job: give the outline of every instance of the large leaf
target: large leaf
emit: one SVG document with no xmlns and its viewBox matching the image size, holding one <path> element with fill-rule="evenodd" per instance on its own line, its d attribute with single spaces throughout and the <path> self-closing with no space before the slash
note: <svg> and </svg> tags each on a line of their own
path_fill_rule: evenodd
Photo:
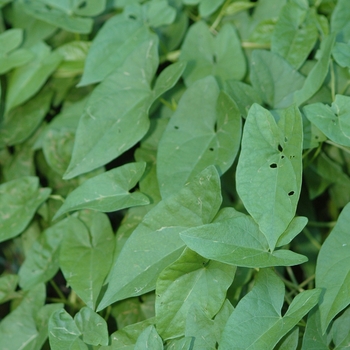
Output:
<svg viewBox="0 0 350 350">
<path fill-rule="evenodd" d="M 89 308 L 94 309 L 105 278 L 109 270 L 112 263 L 114 247 L 113 241 L 114 235 L 108 219 L 106 215 L 101 213 L 90 213 L 85 220 L 85 224 L 81 221 L 75 218 L 71 218 L 71 224 L 63 239 L 60 254 L 60 266 L 67 281 Z"/>
<path fill-rule="evenodd" d="M 349 107 L 350 97 L 341 95 L 336 95 L 335 99 L 331 106 L 320 103 L 311 104 L 304 107 L 303 111 L 307 118 L 314 124 L 330 139 L 335 142 L 345 146 L 350 146 L 350 109 Z"/>
<path fill-rule="evenodd" d="M 248 267 L 288 266 L 300 264 L 308 260 L 305 257 L 287 250 L 277 250 L 273 252 L 269 252 L 269 246 L 265 236 L 260 232 L 259 228 L 251 217 L 245 215 L 189 229 L 180 234 L 186 245 L 199 254 L 206 258 L 237 266 Z"/>
<path fill-rule="evenodd" d="M 160 141 L 157 156 L 157 172 L 160 189 L 163 198 L 176 193 L 190 179 L 209 165 L 215 165 L 222 175 L 232 164 L 239 149 L 241 132 L 241 122 L 240 113 L 236 105 L 225 93 L 221 92 L 214 78 L 210 76 L 196 82 L 185 92 L 180 101 L 177 109 L 167 126 Z"/>
<path fill-rule="evenodd" d="M 227 350 L 232 349 L 232 343 L 238 349 L 273 349 L 277 342 L 295 326 L 303 316 L 307 314 L 317 303 L 321 292 L 319 289 L 309 290 L 302 292 L 295 297 L 284 316 L 280 315 L 284 299 L 284 286 L 282 282 L 271 269 L 264 269 L 259 271 L 255 284 L 251 292 L 241 299 L 225 326 L 221 341 L 219 345 L 219 350 Z"/>
<path fill-rule="evenodd" d="M 318 33 L 315 21 L 312 17 L 310 12 L 307 7 L 303 6 L 295 2 L 290 2 L 283 7 L 276 25 L 274 31 L 271 42 L 271 51 L 277 53 L 288 61 L 295 69 L 299 69 L 313 48 L 316 42 Z"/>
<path fill-rule="evenodd" d="M 88 101 L 79 123 L 71 161 L 64 178 L 68 179 L 94 169 L 109 162 L 130 148 L 145 135 L 149 127 L 148 111 L 154 100 L 174 85 L 182 73 L 184 66 L 181 62 L 168 67 L 158 78 L 152 91 L 150 86 L 158 64 L 157 51 L 157 40 L 153 39 L 143 44 L 130 55 L 123 66 L 105 79 L 93 92 Z M 134 130 L 131 134 L 130 127 Z"/>
<path fill-rule="evenodd" d="M 69 211 L 81 209 L 91 209 L 106 212 L 111 212 L 134 206 L 149 204 L 149 199 L 143 194 L 139 192 L 130 193 L 129 190 L 135 186 L 141 177 L 145 169 L 145 163 L 129 163 L 96 176 L 86 181 L 70 193 L 63 205 L 57 212 L 54 219 Z"/>
<path fill-rule="evenodd" d="M 178 234 L 184 229 L 210 222 L 218 210 L 221 204 L 220 183 L 218 173 L 214 167 L 210 166 L 202 172 L 175 195 L 162 201 L 146 214 L 142 221 L 125 244 L 114 264 L 107 280 L 107 289 L 98 307 L 101 310 L 115 301 L 142 294 L 154 289 L 159 273 L 179 257 L 184 248 L 184 244 Z"/>
<path fill-rule="evenodd" d="M 200 21 L 190 27 L 183 44 L 181 51 L 180 60 L 187 62 L 187 67 L 184 73 L 184 78 L 187 86 L 192 84 L 197 80 L 201 79 L 209 75 L 213 75 L 221 82 L 230 79 L 240 80 L 245 76 L 246 68 L 246 64 L 244 55 L 242 51 L 240 42 L 234 27 L 229 23 L 224 24 L 215 39 L 210 32 L 208 27 L 205 22 Z"/>
<path fill-rule="evenodd" d="M 26 293 L 17 308 L 1 320 L 0 325 L 0 329 L 1 349 L 27 349 L 31 349 L 35 343 L 38 336 L 39 336 L 35 320 L 38 312 L 44 303 L 46 294 L 44 284 L 40 284 Z"/>
<path fill-rule="evenodd" d="M 272 114 L 261 106 L 254 104 L 250 110 L 245 124 L 242 141 L 242 148 L 238 163 L 236 176 L 237 184 L 237 190 L 246 208 L 259 225 L 260 229 L 267 239 L 270 249 L 273 250 L 279 238 L 286 229 L 294 216 L 300 193 L 301 185 L 302 161 L 302 124 L 300 112 L 295 106 L 280 111 L 276 118 L 277 122 Z"/>
<path fill-rule="evenodd" d="M 195 303 L 199 305 L 210 319 L 219 311 L 226 297 L 226 293 L 233 280 L 234 275 L 236 268 L 234 267 L 204 258 L 187 248 L 180 257 L 171 265 L 164 269 L 157 280 L 156 291 L 156 304 L 157 329 L 163 339 L 178 337 L 184 335 L 185 331 L 186 321 L 191 306 Z"/>
<path fill-rule="evenodd" d="M 323 295 L 319 304 L 322 332 L 324 333 L 332 319 L 342 310 L 350 304 L 350 238 L 349 234 L 350 218 L 350 204 L 347 204 L 341 213 L 335 226 L 322 246 L 318 256 L 316 268 L 316 286 L 323 289 Z"/>
<path fill-rule="evenodd" d="M 47 199 L 50 194 L 51 190 L 47 188 L 39 189 L 39 179 L 36 177 L 24 177 L 4 183 L 0 187 L 0 242 L 15 237 L 23 231 L 29 223 L 39 206 Z"/>
<path fill-rule="evenodd" d="M 143 22 L 134 18 L 120 14 L 109 19 L 98 32 L 92 43 L 91 47 L 86 58 L 84 72 L 81 80 L 78 86 L 82 86 L 102 81 L 104 79 L 117 68 L 121 66 L 130 54 L 143 43 L 148 42 L 155 37 Z"/>
<path fill-rule="evenodd" d="M 47 79 L 54 71 L 58 66 L 62 58 L 61 55 L 56 52 L 52 52 L 49 46 L 43 42 L 39 42 L 30 48 L 30 51 L 36 56 L 28 64 L 15 69 L 9 77 L 7 94 L 6 99 L 6 107 L 7 111 L 24 102 L 34 95 L 40 89 Z"/>
<path fill-rule="evenodd" d="M 46 229 L 32 245 L 26 255 L 26 258 L 19 271 L 19 285 L 25 290 L 30 289 L 37 284 L 46 282 L 56 274 L 59 268 L 59 251 L 63 235 L 68 233 L 72 234 L 74 231 L 72 227 L 71 220 L 68 218 Z"/>
</svg>

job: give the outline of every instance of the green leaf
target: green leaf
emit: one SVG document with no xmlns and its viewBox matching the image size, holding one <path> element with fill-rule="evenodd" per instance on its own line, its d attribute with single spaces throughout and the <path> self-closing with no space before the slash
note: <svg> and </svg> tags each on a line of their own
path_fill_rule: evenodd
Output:
<svg viewBox="0 0 350 350">
<path fill-rule="evenodd" d="M 345 146 L 350 146 L 350 109 L 349 107 L 350 97 L 341 95 L 336 95 L 335 99 L 331 106 L 319 103 L 308 105 L 303 108 L 303 112 L 310 121 L 310 122 L 314 124 L 330 139 L 335 142 Z"/>
<path fill-rule="evenodd" d="M 230 24 L 226 23 L 221 29 L 215 39 L 210 32 L 208 27 L 205 22 L 200 21 L 191 26 L 186 36 L 183 44 L 181 50 L 180 60 L 187 62 L 187 67 L 183 75 L 186 85 L 190 86 L 197 80 L 201 79 L 209 75 L 213 75 L 221 83 L 226 80 L 233 79 L 240 80 L 245 76 L 246 70 L 246 63 L 239 39 L 234 27 Z M 198 49 L 193 50 L 194 46 Z"/>
<path fill-rule="evenodd" d="M 226 297 L 226 293 L 233 280 L 235 268 L 215 261 L 209 261 L 187 248 L 180 257 L 176 261 L 161 272 L 157 281 L 156 290 L 156 306 L 157 329 L 163 339 L 175 338 L 185 334 L 186 320 L 190 311 L 191 306 L 195 303 L 200 307 L 210 319 L 219 311 Z"/>
<path fill-rule="evenodd" d="M 308 8 L 301 7 L 297 3 L 289 2 L 283 7 L 273 33 L 271 41 L 271 51 L 277 53 L 282 57 L 296 69 L 299 69 L 308 56 L 310 52 L 313 48 L 316 42 L 318 34 L 317 28 Z"/>
<path fill-rule="evenodd" d="M 123 66 L 105 79 L 93 92 L 87 103 L 85 110 L 80 120 L 76 136 L 71 162 L 63 178 L 68 179 L 94 169 L 109 162 L 130 148 L 145 135 L 149 127 L 148 111 L 154 100 L 159 97 L 158 93 L 171 88 L 180 76 L 184 68 L 183 64 L 178 63 L 173 66 L 168 67 L 158 79 L 163 83 L 166 76 L 168 84 L 161 89 L 155 84 L 156 90 L 151 90 L 150 84 L 158 64 L 157 53 L 157 39 L 141 45 L 139 49 L 134 51 Z M 134 132 L 130 135 L 130 127 L 135 127 Z M 168 76 L 174 72 L 174 76 Z"/>
<path fill-rule="evenodd" d="M 261 106 L 254 104 L 250 110 L 245 124 L 242 141 L 242 148 L 238 163 L 236 177 L 238 193 L 248 211 L 259 225 L 261 231 L 265 235 L 271 250 L 273 250 L 279 238 L 287 228 L 294 216 L 300 193 L 301 187 L 302 161 L 302 141 L 303 137 L 301 116 L 299 110 L 294 106 L 279 111 L 276 116 L 277 122 L 272 114 Z"/>
<path fill-rule="evenodd" d="M 333 11 L 332 12 L 330 20 L 331 32 L 334 33 L 342 33 L 343 35 L 348 33 L 350 29 L 349 22 L 350 17 L 350 13 L 348 5 L 348 2 L 345 0 L 338 0 L 336 5 Z M 350 37 L 347 38 L 349 41 Z"/>
<path fill-rule="evenodd" d="M 19 0 L 24 5 L 23 8 L 29 15 L 35 18 L 48 23 L 56 26 L 70 32 L 77 33 L 87 34 L 91 31 L 93 22 L 92 19 L 88 18 L 81 17 L 74 15 L 71 7 L 61 6 L 62 2 L 55 2 L 48 0 Z"/>
<path fill-rule="evenodd" d="M 75 322 L 82 335 L 82 340 L 87 344 L 96 346 L 99 345 L 108 345 L 108 336 L 107 323 L 103 318 L 88 307 L 82 307 L 79 311 L 74 317 Z"/>
<path fill-rule="evenodd" d="M 219 88 L 214 78 L 210 76 L 194 83 L 183 95 L 176 111 L 171 118 L 164 132 L 159 144 L 157 156 L 157 172 L 160 189 L 163 199 L 179 191 L 185 183 L 209 165 L 215 165 L 221 174 L 227 171 L 234 161 L 240 145 L 241 125 L 240 113 L 236 105 L 224 92 L 220 93 Z M 203 101 L 203 95 L 208 96 Z"/>
<path fill-rule="evenodd" d="M 1 124 L 0 133 L 0 144 L 3 142 L 10 146 L 21 143 L 27 139 L 37 129 L 48 112 L 53 94 L 52 90 L 46 89 L 22 105 L 15 108 L 10 111 L 5 118 L 4 122 Z"/>
<path fill-rule="evenodd" d="M 48 327 L 49 331 L 49 336 L 50 346 L 52 350 L 70 349 L 75 350 L 88 350 L 87 346 L 80 338 L 81 334 L 82 334 L 71 316 L 62 308 L 53 313 L 50 318 Z"/>
<path fill-rule="evenodd" d="M 154 0 L 145 4 L 147 13 L 148 24 L 152 27 L 156 28 L 162 26 L 171 24 L 175 20 L 176 14 L 176 9 L 169 5 L 167 0 Z"/>
<path fill-rule="evenodd" d="M 333 48 L 332 53 L 333 56 L 336 62 L 342 67 L 346 67 L 350 68 L 350 46 L 348 42 L 348 44 L 336 42 Z"/>
<path fill-rule="evenodd" d="M 6 101 L 6 110 L 8 111 L 26 101 L 36 93 L 43 85 L 48 78 L 58 66 L 61 60 L 61 56 L 57 53 L 51 51 L 49 46 L 43 42 L 39 42 L 31 47 L 30 51 L 36 56 L 31 62 L 24 66 L 15 69 L 9 77 Z"/>
<path fill-rule="evenodd" d="M 215 345 L 216 341 L 215 336 L 215 325 L 214 321 L 210 319 L 200 306 L 196 303 L 193 303 L 190 308 L 186 321 L 185 335 L 188 337 L 194 337 L 195 340 L 193 350 L 211 350 L 215 349 Z"/>
<path fill-rule="evenodd" d="M 0 336 L 2 349 L 23 349 L 27 346 L 33 346 L 38 336 L 37 326 L 36 328 L 35 318 L 38 312 L 44 303 L 46 294 L 44 284 L 40 284 L 26 293 L 17 308 L 1 320 L 0 325 Z"/>
<path fill-rule="evenodd" d="M 5 183 L 0 186 L 0 242 L 7 240 L 16 236 L 24 230 L 34 215 L 39 206 L 47 199 L 50 194 L 51 190 L 47 188 L 39 189 L 39 179 L 36 177 L 23 177 Z"/>
<path fill-rule="evenodd" d="M 293 100 L 296 104 L 298 106 L 302 104 L 312 97 L 321 87 L 327 75 L 330 61 L 331 52 L 335 41 L 335 35 L 330 35 L 322 41 L 320 50 L 318 54 L 318 60 L 310 72 L 305 80 L 303 87 L 294 92 Z"/>
<path fill-rule="evenodd" d="M 297 350 L 298 348 L 299 334 L 299 329 L 298 327 L 294 327 L 291 331 L 284 336 L 278 344 L 275 349 L 278 350 Z"/>
<path fill-rule="evenodd" d="M 5 275 L 4 274 L 0 276 L 0 303 L 3 303 L 15 297 L 16 295 L 15 291 L 18 283 L 18 275 L 13 274 L 9 274 Z"/>
<path fill-rule="evenodd" d="M 71 225 L 71 219 L 66 219 L 61 221 L 45 230 L 33 244 L 27 253 L 26 258 L 19 271 L 19 283 L 22 289 L 27 290 L 40 283 L 46 282 L 52 278 L 57 272 L 59 268 L 59 251 L 62 239 L 66 232 L 72 232 Z"/>
<path fill-rule="evenodd" d="M 118 167 L 89 179 L 70 193 L 62 206 L 55 215 L 54 219 L 69 211 L 81 209 L 91 209 L 106 212 L 110 212 L 134 206 L 149 204 L 149 199 L 143 194 L 139 192 L 130 193 L 129 190 L 133 188 L 140 179 L 144 172 L 146 163 L 131 163 Z"/>
<path fill-rule="evenodd" d="M 189 248 L 195 251 L 206 258 L 237 266 L 258 268 L 256 267 L 285 266 L 296 265 L 307 261 L 306 257 L 287 250 L 279 250 L 272 252 L 269 251 L 268 243 L 264 235 L 260 231 L 258 226 L 253 219 L 245 215 L 189 229 L 179 234 Z"/>
<path fill-rule="evenodd" d="M 143 331 L 138 338 L 134 348 L 136 350 L 162 350 L 163 348 L 163 343 L 154 326 L 150 325 L 144 330 Z"/>
<path fill-rule="evenodd" d="M 263 50 L 254 50 L 251 58 L 252 62 L 250 76 L 253 87 L 260 95 L 263 101 L 274 108 L 282 108 L 290 106 L 293 101 L 293 97 L 295 90 L 301 89 L 306 79 L 286 61 L 275 53 Z"/>
<path fill-rule="evenodd" d="M 72 217 L 69 228 L 63 239 L 60 252 L 60 266 L 67 281 L 89 308 L 95 309 L 98 296 L 101 290 L 103 283 L 112 263 L 114 247 L 113 241 L 114 235 L 108 219 L 106 215 L 101 213 L 92 213 L 88 223 L 85 225 L 79 220 Z M 75 263 L 79 260 L 79 264 Z"/>
<path fill-rule="evenodd" d="M 284 287 L 283 283 L 271 269 L 263 269 L 259 271 L 252 291 L 242 298 L 231 315 L 224 329 L 221 341 L 219 345 L 219 350 L 232 349 L 232 343 L 238 349 L 273 349 L 280 339 L 294 327 L 304 315 L 308 313 L 317 303 L 321 290 L 309 290 L 302 292 L 295 297 L 284 316 L 282 317 L 281 312 L 284 296 Z"/>
<path fill-rule="evenodd" d="M 254 103 L 262 104 L 262 100 L 257 92 L 249 85 L 239 81 L 231 80 L 226 80 L 224 86 L 224 90 L 236 103 L 242 116 L 246 118 L 249 110 Z"/>
<path fill-rule="evenodd" d="M 103 26 L 98 32 L 92 43 L 85 62 L 84 72 L 81 80 L 78 86 L 82 86 L 102 81 L 117 68 L 121 67 L 131 53 L 143 44 L 154 40 L 154 35 L 142 21 L 131 18 L 122 14 L 113 17 L 106 21 Z"/>
<path fill-rule="evenodd" d="M 320 308 L 316 307 L 310 311 L 307 318 L 307 322 L 305 331 L 302 344 L 302 350 L 329 350 L 327 338 L 327 334 L 324 334 L 321 328 L 321 321 L 319 309 Z"/>
<path fill-rule="evenodd" d="M 307 224 L 308 220 L 306 217 L 294 217 L 290 223 L 286 230 L 279 238 L 276 244 L 277 247 L 280 247 L 289 244 L 304 228 Z"/>
<path fill-rule="evenodd" d="M 192 5 L 199 4 L 199 12 L 202 17 L 206 17 L 210 15 L 218 9 L 224 2 L 224 0 L 182 0 L 183 3 L 187 5 Z"/>
<path fill-rule="evenodd" d="M 350 204 L 347 204 L 340 215 L 335 226 L 327 238 L 322 246 L 317 259 L 316 270 L 316 286 L 323 289 L 323 295 L 319 305 L 321 320 L 321 325 L 323 334 L 333 318 L 350 303 L 350 291 L 348 287 L 350 280 L 350 251 L 350 241 L 348 231 L 350 223 Z"/>
<path fill-rule="evenodd" d="M 175 195 L 162 201 L 149 211 L 127 241 L 117 258 L 109 274 L 107 281 L 107 289 L 98 307 L 101 310 L 115 301 L 142 294 L 154 289 L 160 271 L 176 260 L 184 249 L 184 244 L 178 234 L 184 229 L 210 222 L 218 210 L 221 204 L 220 183 L 218 173 L 214 167 L 210 166 L 202 172 Z"/>
<path fill-rule="evenodd" d="M 348 307 L 340 317 L 335 320 L 332 326 L 333 340 L 337 350 L 346 349 L 350 348 L 349 347 L 350 336 L 348 327 L 346 326 L 349 324 L 350 320 L 350 310 Z"/>
</svg>

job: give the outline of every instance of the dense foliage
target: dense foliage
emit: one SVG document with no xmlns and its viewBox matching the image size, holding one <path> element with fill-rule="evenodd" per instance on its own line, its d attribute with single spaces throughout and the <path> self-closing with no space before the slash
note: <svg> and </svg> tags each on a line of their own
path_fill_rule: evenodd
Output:
<svg viewBox="0 0 350 350">
<path fill-rule="evenodd" d="M 350 5 L 348 0 L 51 0 L 0 0 L 0 78 L 1 84 L 0 137 L 0 348 L 4 350 L 74 349 L 199 350 L 344 349 L 350 346 L 350 74 Z"/>
</svg>

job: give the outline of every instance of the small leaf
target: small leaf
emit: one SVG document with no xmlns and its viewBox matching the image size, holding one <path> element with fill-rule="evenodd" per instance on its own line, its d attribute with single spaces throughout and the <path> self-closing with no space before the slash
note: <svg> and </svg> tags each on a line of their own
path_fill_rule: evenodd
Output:
<svg viewBox="0 0 350 350">
<path fill-rule="evenodd" d="M 108 345 L 108 336 L 107 323 L 103 318 L 88 307 L 82 307 L 79 311 L 74 317 L 75 322 L 82 335 L 83 341 L 87 344 L 96 346 L 101 345 Z"/>
<path fill-rule="evenodd" d="M 50 194 L 51 190 L 47 188 L 43 189 L 39 189 L 39 179 L 36 177 L 23 177 L 2 184 L 0 187 L 0 242 L 15 237 L 23 231 L 29 223 L 39 206 L 47 199 Z"/>
<path fill-rule="evenodd" d="M 60 254 L 60 266 L 67 281 L 72 287 L 77 294 L 91 309 L 95 309 L 97 299 L 102 287 L 102 285 L 112 263 L 114 247 L 113 241 L 114 235 L 108 219 L 106 215 L 101 213 L 91 213 L 90 223 L 85 225 L 79 220 L 75 218 L 71 218 L 70 226 L 63 239 Z M 79 264 L 75 263 L 79 260 Z"/>
<path fill-rule="evenodd" d="M 345 146 L 350 146 L 350 109 L 349 107 L 350 97 L 341 95 L 336 95 L 335 99 L 330 107 L 321 103 L 317 103 L 305 106 L 303 111 L 307 118 L 314 124 L 330 139 L 335 142 Z"/>
<path fill-rule="evenodd" d="M 279 119 L 277 123 L 272 114 L 255 103 L 250 110 L 245 124 L 242 141 L 242 148 L 237 168 L 236 178 L 237 184 L 237 190 L 246 208 L 259 225 L 260 229 L 267 239 L 270 249 L 273 250 L 279 238 L 286 229 L 294 216 L 300 193 L 301 185 L 302 161 L 302 142 L 303 138 L 301 116 L 299 111 L 294 105 L 279 112 Z"/>
<path fill-rule="evenodd" d="M 62 206 L 56 214 L 54 219 L 69 211 L 81 209 L 91 209 L 106 212 L 111 212 L 134 206 L 149 204 L 149 199 L 143 194 L 139 192 L 130 193 L 129 190 L 133 188 L 140 179 L 145 169 L 145 163 L 129 163 L 106 172 L 89 179 L 70 193 Z"/>
<path fill-rule="evenodd" d="M 236 348 L 243 349 L 273 349 L 280 339 L 292 329 L 299 321 L 304 316 L 317 304 L 321 290 L 317 289 L 304 291 L 295 297 L 284 316 L 282 317 L 281 312 L 284 296 L 284 287 L 283 283 L 271 269 L 263 269 L 259 271 L 252 291 L 242 298 L 231 315 L 224 329 L 221 341 L 219 345 L 219 350 L 227 350 L 232 349 L 232 343 Z"/>
<path fill-rule="evenodd" d="M 232 164 L 238 151 L 240 143 L 241 127 L 240 113 L 235 103 L 223 92 L 219 93 L 219 88 L 214 78 L 210 76 L 194 83 L 183 95 L 176 110 L 168 124 L 159 143 L 157 157 L 157 172 L 160 189 L 163 199 L 179 191 L 184 184 L 209 165 L 215 165 L 221 174 L 227 171 Z M 205 101 L 202 96 L 206 95 Z"/>
<path fill-rule="evenodd" d="M 156 28 L 162 26 L 171 24 L 175 20 L 176 14 L 176 9 L 169 5 L 167 0 L 158 0 L 156 1 L 152 1 L 145 4 L 147 13 L 148 24 L 152 27 Z"/>
<path fill-rule="evenodd" d="M 237 266 L 258 268 L 256 267 L 282 266 L 287 266 L 300 264 L 308 260 L 305 257 L 287 250 L 278 250 L 271 253 L 265 236 L 261 233 L 257 225 L 251 217 L 245 216 L 236 217 L 197 227 L 192 228 L 180 233 L 181 238 L 183 239 L 187 246 L 201 255 L 206 258 Z"/>
<path fill-rule="evenodd" d="M 322 332 L 324 333 L 333 318 L 350 303 L 350 290 L 348 286 L 350 282 L 350 237 L 348 233 L 348 229 L 350 224 L 350 204 L 347 204 L 340 215 L 335 226 L 323 244 L 319 253 L 316 266 L 316 286 L 324 291 L 323 296 L 319 304 Z"/>
<path fill-rule="evenodd" d="M 279 238 L 276 244 L 276 247 L 280 247 L 289 244 L 295 237 L 297 235 L 302 231 L 307 224 L 308 220 L 306 217 L 294 217 L 290 223 L 286 230 Z"/>
<path fill-rule="evenodd" d="M 163 350 L 163 343 L 154 326 L 150 325 L 145 329 L 143 331 L 138 338 L 134 348 L 134 350 Z"/>
<path fill-rule="evenodd" d="M 346 67 L 350 68 L 350 46 L 348 42 L 348 44 L 336 42 L 333 48 L 332 53 L 333 56 L 336 62 L 342 67 Z"/>
<path fill-rule="evenodd" d="M 156 290 L 156 305 L 157 329 L 163 339 L 167 339 L 181 336 L 185 334 L 186 320 L 190 311 L 191 306 L 195 303 L 203 310 L 210 319 L 219 311 L 226 297 L 226 293 L 228 288 L 232 283 L 235 271 L 234 267 L 214 261 L 209 261 L 187 248 L 180 257 L 172 264 L 162 271 L 157 281 Z"/>
<path fill-rule="evenodd" d="M 221 205 L 220 180 L 215 167 L 209 166 L 175 195 L 159 202 L 154 208 L 149 211 L 124 245 L 109 274 L 107 281 L 107 289 L 98 307 L 101 310 L 116 301 L 143 294 L 154 289 L 159 272 L 176 260 L 184 249 L 184 244 L 178 233 L 186 228 L 204 224 L 212 220 Z"/>
</svg>

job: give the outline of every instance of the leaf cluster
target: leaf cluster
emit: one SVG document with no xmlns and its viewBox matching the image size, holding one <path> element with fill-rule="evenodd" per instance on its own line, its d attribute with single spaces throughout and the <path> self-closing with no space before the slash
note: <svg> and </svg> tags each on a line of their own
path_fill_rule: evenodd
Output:
<svg viewBox="0 0 350 350">
<path fill-rule="evenodd" d="M 146 349 L 158 350 L 303 349 L 347 349 L 350 342 L 350 89 L 350 8 L 348 0 L 58 0 L 0 0 L 0 348 L 12 350 L 69 349 L 91 350 Z"/>
</svg>

